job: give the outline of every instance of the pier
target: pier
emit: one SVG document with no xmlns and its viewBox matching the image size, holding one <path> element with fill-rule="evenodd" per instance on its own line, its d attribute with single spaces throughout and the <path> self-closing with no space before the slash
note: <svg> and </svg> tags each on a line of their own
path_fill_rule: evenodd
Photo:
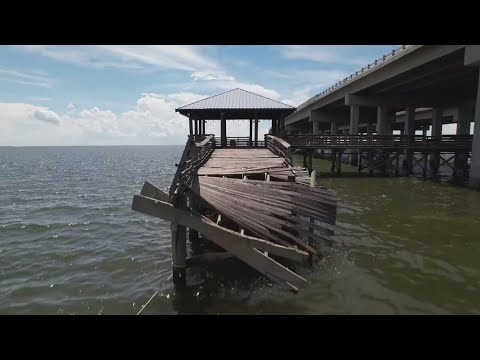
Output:
<svg viewBox="0 0 480 360">
<path fill-rule="evenodd" d="M 190 133 L 169 191 L 163 191 L 150 182 L 145 182 L 140 194 L 133 197 L 132 210 L 160 218 L 171 222 L 173 279 L 175 286 L 184 286 L 187 282 L 186 269 L 204 263 L 235 257 L 286 289 L 295 292 L 308 285 L 308 281 L 294 270 L 299 266 L 311 266 L 315 260 L 323 257 L 321 249 L 331 246 L 336 218 L 336 195 L 334 191 L 317 186 L 315 172 L 311 173 L 306 168 L 294 166 L 292 159 L 292 145 L 276 135 L 282 125 L 284 116 L 292 113 L 295 108 L 240 89 L 236 89 L 176 109 L 188 118 Z M 250 120 L 250 137 L 227 137 L 227 121 Z M 214 134 L 205 134 L 205 120 L 221 122 L 221 135 L 219 140 Z M 272 121 L 271 133 L 260 140 L 258 134 L 258 123 L 259 119 Z M 201 243 L 215 244 L 214 250 L 202 251 Z M 190 242 L 191 252 L 187 255 L 187 237 Z"/>
<path fill-rule="evenodd" d="M 312 158 L 316 155 L 332 161 L 331 172 L 341 175 L 341 163 L 345 160 L 352 165 L 358 166 L 358 173 L 368 169 L 369 175 L 379 174 L 397 176 L 401 175 L 401 168 L 405 168 L 404 174 L 408 175 L 412 174 L 415 167 L 420 167 L 423 174 L 423 178 L 427 180 L 427 172 L 434 176 L 442 165 L 446 165 L 452 170 L 453 176 L 461 181 L 465 179 L 467 171 L 467 162 L 464 154 L 471 154 L 473 137 L 469 135 L 451 135 L 437 136 L 415 135 L 381 135 L 373 134 L 367 135 L 361 134 L 359 135 L 291 135 L 284 137 L 294 148 L 302 152 L 304 159 L 303 166 L 312 172 Z"/>
</svg>

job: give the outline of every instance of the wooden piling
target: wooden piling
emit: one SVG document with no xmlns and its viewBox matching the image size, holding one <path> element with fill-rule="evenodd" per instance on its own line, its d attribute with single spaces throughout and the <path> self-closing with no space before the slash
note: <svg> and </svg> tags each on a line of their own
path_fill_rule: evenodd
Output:
<svg viewBox="0 0 480 360">
<path fill-rule="evenodd" d="M 308 157 L 308 168 L 309 174 L 311 174 L 313 169 L 313 164 L 312 166 L 313 159 L 312 161 L 313 157 L 313 150 L 309 152 Z"/>
<path fill-rule="evenodd" d="M 428 157 L 428 153 L 424 153 L 424 157 L 423 161 L 424 159 L 423 170 L 423 179 L 426 180 L 427 178 L 427 169 Z"/>
<path fill-rule="evenodd" d="M 395 164 L 395 176 L 397 176 L 398 177 L 400 173 L 400 153 L 398 152 L 396 153 Z"/>
<path fill-rule="evenodd" d="M 367 155 L 368 157 L 367 161 L 368 161 L 369 172 L 369 176 L 373 176 L 374 175 L 375 163 L 375 152 L 374 150 L 370 150 Z"/>
<path fill-rule="evenodd" d="M 313 236 L 314 232 L 314 227 L 309 227 L 309 232 L 312 236 L 309 235 L 307 239 L 307 245 L 312 246 L 314 242 Z M 315 188 L 316 184 L 316 170 L 312 170 L 311 175 L 310 182 L 310 186 L 314 188 Z M 313 262 L 313 258 L 311 254 L 309 256 L 309 263 L 311 266 Z M 310 223 L 313 224 L 315 223 L 315 219 L 312 217 L 310 217 L 309 220 Z"/>
<path fill-rule="evenodd" d="M 336 165 L 336 151 L 333 151 L 332 149 L 331 154 L 331 159 L 332 163 L 331 168 L 331 172 L 334 173 Z"/>
<path fill-rule="evenodd" d="M 338 151 L 340 152 L 337 152 L 337 160 L 336 165 L 337 175 L 340 175 L 341 173 L 342 156 L 342 151 Z"/>
<path fill-rule="evenodd" d="M 179 225 L 175 222 L 171 222 L 172 250 L 172 258 L 173 278 L 173 282 L 175 286 L 186 286 L 186 227 Z"/>
</svg>

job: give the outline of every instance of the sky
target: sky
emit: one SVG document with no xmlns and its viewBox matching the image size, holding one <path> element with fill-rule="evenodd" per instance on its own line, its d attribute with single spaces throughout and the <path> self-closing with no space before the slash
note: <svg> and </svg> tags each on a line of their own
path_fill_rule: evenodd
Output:
<svg viewBox="0 0 480 360">
<path fill-rule="evenodd" d="M 293 45 L 218 46 L 158 45 L 84 45 L 70 46 L 28 45 L 14 46 L 0 45 L 0 146 L 126 145 L 162 145 L 185 144 L 188 132 L 188 119 L 175 112 L 176 108 L 231 89 L 240 88 L 293 106 L 297 106 L 336 82 L 397 47 L 393 45 Z M 227 122 L 227 136 L 248 136 L 249 124 L 245 121 Z M 219 133 L 219 122 L 207 121 L 206 133 Z M 272 122 L 262 121 L 259 126 L 260 139 L 268 130 Z"/>
</svg>

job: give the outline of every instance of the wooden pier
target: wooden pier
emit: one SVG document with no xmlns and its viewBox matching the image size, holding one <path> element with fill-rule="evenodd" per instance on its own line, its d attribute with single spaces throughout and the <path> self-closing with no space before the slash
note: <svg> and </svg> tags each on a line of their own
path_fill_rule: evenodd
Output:
<svg viewBox="0 0 480 360">
<path fill-rule="evenodd" d="M 407 170 L 405 174 L 410 175 L 415 167 L 420 167 L 426 180 L 429 167 L 431 175 L 435 175 L 441 165 L 448 165 L 452 170 L 454 178 L 464 181 L 467 176 L 468 164 L 472 148 L 472 135 L 417 136 L 399 135 L 291 135 L 284 137 L 294 148 L 301 151 L 304 155 L 304 166 L 312 172 L 312 158 L 316 150 L 328 150 L 330 159 L 332 163 L 331 169 L 332 173 L 341 174 L 341 166 L 343 155 L 348 155 L 348 159 L 351 165 L 358 166 L 358 172 L 368 170 L 370 175 L 379 172 L 385 175 L 400 175 L 400 168 L 403 163 Z M 400 162 L 402 156 L 404 161 Z"/>
<path fill-rule="evenodd" d="M 316 186 L 315 173 L 311 174 L 305 168 L 293 166 L 291 144 L 273 135 L 266 135 L 263 148 L 259 143 L 257 130 L 252 137 L 253 119 L 258 130 L 258 119 L 272 119 L 272 130 L 280 127 L 282 116 L 295 110 L 286 105 L 242 90 L 221 94 L 181 108 L 190 119 L 190 133 L 168 193 L 146 181 L 139 195 L 134 196 L 132 210 L 160 218 L 171 222 L 173 279 L 175 286 L 183 286 L 186 282 L 186 268 L 203 262 L 220 261 L 233 256 L 289 290 L 296 292 L 308 284 L 308 280 L 295 272 L 296 266 L 310 266 L 314 260 L 322 257 L 323 246 L 331 246 L 336 218 L 336 195 L 334 191 Z M 243 138 L 226 138 L 226 119 L 250 118 L 250 136 Z M 220 143 L 213 134 L 205 134 L 204 118 L 213 119 L 216 115 L 222 124 Z M 199 241 L 214 243 L 218 250 L 195 254 L 194 250 Z M 187 233 L 191 243 L 192 253 L 187 255 Z"/>
</svg>

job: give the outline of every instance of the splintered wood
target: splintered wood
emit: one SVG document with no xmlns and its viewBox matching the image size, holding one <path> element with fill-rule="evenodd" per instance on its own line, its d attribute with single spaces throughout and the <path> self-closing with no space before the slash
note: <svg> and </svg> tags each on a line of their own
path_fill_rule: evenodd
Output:
<svg viewBox="0 0 480 360">
<path fill-rule="evenodd" d="M 335 224 L 336 212 L 336 196 L 333 191 L 325 189 L 307 187 L 303 185 L 291 182 L 278 182 L 225 178 L 199 177 L 198 182 L 194 182 L 191 190 L 211 206 L 253 235 L 285 246 L 295 246 L 313 255 L 321 256 L 316 250 L 301 239 L 308 236 L 320 242 L 330 241 L 330 237 L 333 233 L 331 227 Z M 308 227 L 317 231 L 312 234 L 308 234 Z M 315 218 L 318 222 L 311 223 L 307 218 Z"/>
</svg>

